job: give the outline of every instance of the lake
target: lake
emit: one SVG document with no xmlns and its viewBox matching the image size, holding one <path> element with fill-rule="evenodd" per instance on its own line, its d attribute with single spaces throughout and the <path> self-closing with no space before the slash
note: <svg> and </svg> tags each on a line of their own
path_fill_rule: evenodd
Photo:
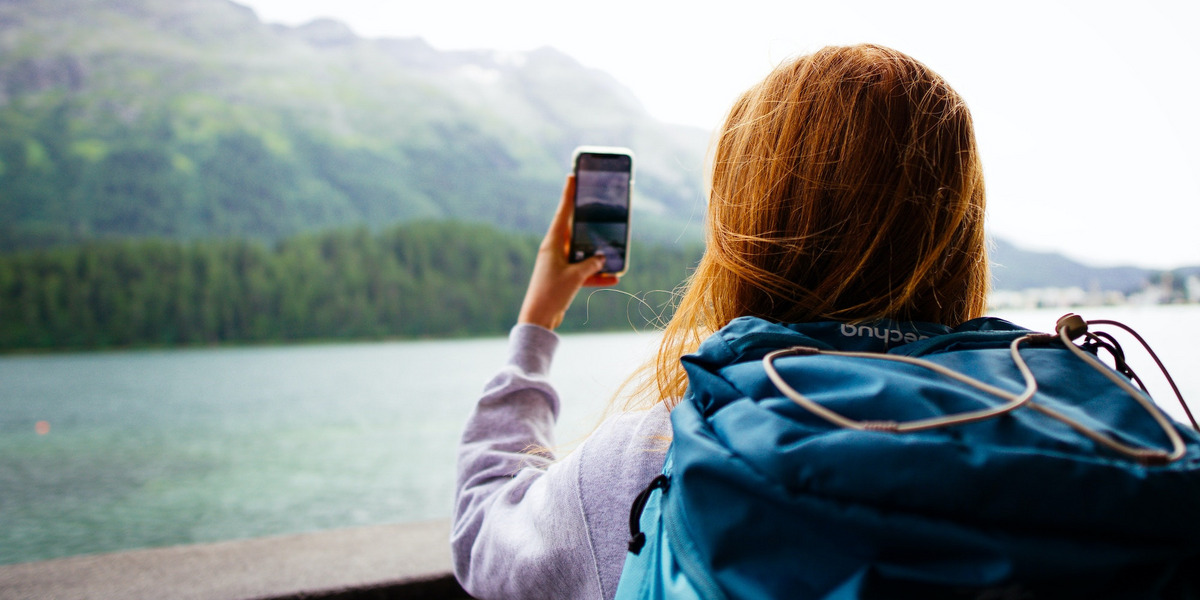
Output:
<svg viewBox="0 0 1200 600">
<path fill-rule="evenodd" d="M 449 517 L 454 473 L 454 452 L 461 426 L 483 386 L 505 358 L 506 339 L 484 339 L 111 352 L 0 357 L 0 565 L 87 553 L 284 534 L 332 528 Z M 641 333 L 565 335 L 551 374 L 563 397 L 559 442 L 576 441 L 593 428 L 623 377 L 654 352 L 657 335 Z M 1200 324 L 1200 305 L 1075 309 L 1089 319 L 1106 318 L 1123 321 L 1142 333 L 1168 365 L 1187 398 L 1200 398 L 1200 375 L 1188 325 Z M 1135 350 L 1136 342 L 1113 329 L 1158 401 L 1179 420 L 1184 417 L 1151 361 Z M 996 313 L 1026 327 L 1048 331 L 1064 309 Z"/>
</svg>

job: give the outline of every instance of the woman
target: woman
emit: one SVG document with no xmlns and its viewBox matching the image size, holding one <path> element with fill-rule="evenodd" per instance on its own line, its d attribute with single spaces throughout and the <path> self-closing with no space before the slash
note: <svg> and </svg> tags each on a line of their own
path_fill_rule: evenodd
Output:
<svg viewBox="0 0 1200 600">
<path fill-rule="evenodd" d="M 460 449 L 458 487 L 452 541 L 457 576 L 469 592 L 481 598 L 612 598 L 625 556 L 629 508 L 635 496 L 662 468 L 664 439 L 670 439 L 669 411 L 683 395 L 688 382 L 678 359 L 737 316 L 754 316 L 785 323 L 821 321 L 863 322 L 886 319 L 956 325 L 984 314 L 988 276 L 984 234 L 984 185 L 970 115 L 962 99 L 937 75 L 907 55 L 878 46 L 830 47 L 780 66 L 737 100 L 717 138 L 711 171 L 706 251 L 683 293 L 654 361 L 645 367 L 646 383 L 626 404 L 627 410 L 605 421 L 577 450 L 562 458 L 527 453 L 528 448 L 549 448 L 559 400 L 546 379 L 557 338 L 552 332 L 582 285 L 609 285 L 615 280 L 599 274 L 603 259 L 568 265 L 564 250 L 569 228 L 573 181 L 568 179 L 557 214 L 541 246 L 517 326 L 511 332 L 509 365 L 490 383 L 468 423 Z"/>
</svg>

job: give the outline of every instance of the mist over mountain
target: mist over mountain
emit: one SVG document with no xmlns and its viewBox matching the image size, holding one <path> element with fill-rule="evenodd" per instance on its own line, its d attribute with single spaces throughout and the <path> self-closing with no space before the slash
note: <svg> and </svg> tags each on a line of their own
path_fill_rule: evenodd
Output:
<svg viewBox="0 0 1200 600">
<path fill-rule="evenodd" d="M 512 232 L 542 233 L 552 213 L 574 146 L 585 144 L 630 146 L 638 153 L 633 233 L 636 240 L 669 243 L 699 241 L 703 214 L 703 158 L 710 140 L 707 131 L 654 121 L 630 91 L 609 76 L 548 47 L 524 53 L 437 50 L 420 39 L 362 39 L 337 21 L 319 20 L 297 27 L 264 24 L 252 10 L 227 0 L 0 0 L 0 252 L 113 238 L 152 237 L 172 239 L 247 238 L 274 241 L 304 232 L 365 224 L 374 229 L 414 220 L 453 220 L 486 223 Z M 1129 290 L 1144 285 L 1150 272 L 1140 268 L 1092 269 L 1059 256 L 1025 252 L 997 240 L 994 271 L 998 289 L 1055 286 Z"/>
<path fill-rule="evenodd" d="M 295 28 L 263 24 L 250 9 L 225 0 L 0 0 L 0 231 L 7 249 L 109 236 L 161 236 L 179 238 L 246 236 L 271 239 L 306 230 L 361 223 L 377 226 L 421 218 L 470 220 L 522 231 L 543 231 L 559 194 L 573 147 L 582 144 L 625 145 L 639 150 L 637 206 L 641 235 L 679 237 L 681 223 L 701 205 L 700 173 L 707 132 L 652 121 L 632 94 L 610 77 L 549 48 L 518 54 L 437 51 L 420 39 L 362 40 L 341 24 L 326 19 Z"/>
</svg>

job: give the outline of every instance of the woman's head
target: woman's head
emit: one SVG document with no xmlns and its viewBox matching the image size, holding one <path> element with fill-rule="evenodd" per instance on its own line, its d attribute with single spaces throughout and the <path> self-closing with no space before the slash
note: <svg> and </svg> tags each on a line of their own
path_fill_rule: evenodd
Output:
<svg viewBox="0 0 1200 600">
<path fill-rule="evenodd" d="M 781 65 L 737 100 L 718 136 L 712 158 L 706 253 L 683 293 L 660 350 L 657 367 L 659 398 L 679 397 L 685 382 L 677 357 L 694 349 L 701 339 L 738 316 L 750 315 L 783 322 L 822 320 L 861 321 L 887 318 L 956 324 L 981 315 L 985 309 L 988 273 L 983 226 L 985 204 L 983 178 L 969 111 L 961 98 L 935 73 L 907 55 L 881 46 L 830 47 Z"/>
<path fill-rule="evenodd" d="M 780 321 L 898 319 L 956 324 L 983 313 L 987 276 L 983 231 L 984 187 L 970 115 L 964 102 L 938 75 L 906 55 L 877 45 L 825 49 L 781 66 L 738 99 L 717 139 L 712 168 L 707 252 L 693 287 L 707 292 L 724 317 L 752 315 Z"/>
</svg>

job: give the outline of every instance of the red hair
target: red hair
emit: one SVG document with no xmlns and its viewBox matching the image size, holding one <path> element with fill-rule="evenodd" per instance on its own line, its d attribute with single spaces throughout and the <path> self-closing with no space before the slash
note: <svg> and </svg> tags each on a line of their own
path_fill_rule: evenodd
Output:
<svg viewBox="0 0 1200 600">
<path fill-rule="evenodd" d="M 682 291 L 656 357 L 646 368 L 654 373 L 635 400 L 677 402 L 687 385 L 678 357 L 695 350 L 701 340 L 737 317 L 748 315 L 780 322 L 827 320 L 861 322 L 885 318 L 957 324 L 984 314 L 989 276 L 983 227 L 985 207 L 984 182 L 970 114 L 963 100 L 940 76 L 906 54 L 875 45 L 827 48 L 781 65 L 737 100 L 717 138 L 712 159 L 705 254 Z"/>
</svg>

